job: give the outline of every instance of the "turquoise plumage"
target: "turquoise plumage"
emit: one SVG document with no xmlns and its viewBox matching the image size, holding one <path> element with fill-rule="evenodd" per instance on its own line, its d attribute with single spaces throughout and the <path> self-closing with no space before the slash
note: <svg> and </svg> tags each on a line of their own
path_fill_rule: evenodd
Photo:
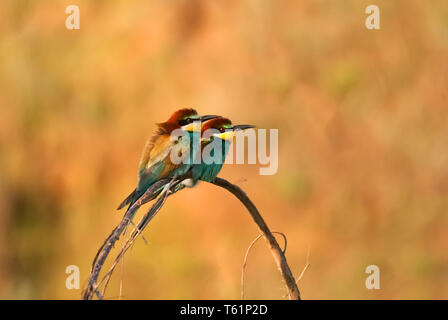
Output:
<svg viewBox="0 0 448 320">
<path fill-rule="evenodd" d="M 219 117 L 205 123 L 202 127 L 202 138 L 201 142 L 202 154 L 201 164 L 193 164 L 192 171 L 193 187 L 199 180 L 211 182 L 217 177 L 222 168 L 229 151 L 233 137 L 236 131 L 243 130 L 254 127 L 250 125 L 232 125 L 232 122 L 228 118 Z M 210 152 L 204 152 L 206 147 L 211 147 Z"/>
<path fill-rule="evenodd" d="M 200 132 L 196 132 L 197 126 L 193 125 L 195 121 L 205 121 L 216 118 L 218 116 L 205 116 L 199 117 L 197 113 L 194 109 L 181 109 L 177 111 L 165 122 L 158 124 L 158 129 L 155 135 L 149 139 L 145 146 L 140 162 L 138 174 L 138 181 L 136 189 L 119 205 L 118 210 L 129 204 L 128 210 L 157 180 L 183 175 L 191 168 L 193 161 L 200 149 Z M 180 155 L 180 160 L 187 156 L 182 153 L 187 150 L 189 153 L 188 161 L 178 162 L 173 162 L 171 157 L 172 153 Z M 182 130 L 184 134 L 188 134 L 189 140 L 183 134 L 177 139 L 172 139 L 171 135 L 176 128 Z M 130 218 L 131 221 L 136 212 L 135 210 Z M 198 131 L 200 131 L 201 125 Z"/>
</svg>

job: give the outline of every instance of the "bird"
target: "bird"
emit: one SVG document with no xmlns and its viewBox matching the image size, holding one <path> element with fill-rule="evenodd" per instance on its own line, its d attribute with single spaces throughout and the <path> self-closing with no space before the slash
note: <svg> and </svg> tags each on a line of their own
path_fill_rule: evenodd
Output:
<svg viewBox="0 0 448 320">
<path fill-rule="evenodd" d="M 201 128 L 201 147 L 200 152 L 195 153 L 196 159 L 185 173 L 189 172 L 189 177 L 178 183 L 171 192 L 174 193 L 186 188 L 193 188 L 201 181 L 213 182 L 222 168 L 229 150 L 230 145 L 236 132 L 255 127 L 251 125 L 233 125 L 229 119 L 222 117 L 216 117 L 204 123 Z M 158 210 L 156 204 L 139 223 L 137 227 L 131 235 L 131 240 L 138 236 L 139 230 L 143 230 Z M 209 151 L 205 152 L 208 146 Z M 162 203 L 164 199 L 159 199 Z M 215 157 L 215 151 L 217 152 Z"/>
<path fill-rule="evenodd" d="M 252 125 L 233 125 L 229 118 L 219 117 L 206 122 L 202 127 L 201 132 L 201 156 L 202 158 L 199 164 L 193 164 L 191 169 L 192 177 L 191 186 L 195 186 L 199 180 L 209 182 L 213 182 L 221 170 L 224 163 L 234 136 L 236 132 L 256 127 Z M 204 152 L 208 145 L 210 152 Z"/>
<path fill-rule="evenodd" d="M 148 139 L 145 146 L 139 163 L 137 187 L 121 203 L 116 210 L 119 210 L 129 205 L 127 210 L 145 193 L 147 189 L 157 181 L 164 178 L 168 178 L 183 174 L 189 170 L 193 162 L 192 160 L 200 150 L 199 147 L 194 147 L 194 143 L 195 135 L 199 135 L 198 139 L 200 139 L 201 129 L 201 125 L 197 125 L 197 122 L 203 123 L 208 120 L 219 118 L 215 115 L 209 115 L 199 116 L 196 110 L 189 108 L 182 108 L 173 113 L 166 122 L 157 123 L 158 128 L 154 135 Z M 173 163 L 171 153 L 182 153 L 183 149 L 188 151 L 189 159 L 180 161 Z M 172 134 L 177 128 L 183 132 L 188 133 L 190 139 L 182 139 L 182 135 L 177 139 L 172 139 Z M 135 213 L 130 216 L 130 222 L 135 214 Z"/>
</svg>

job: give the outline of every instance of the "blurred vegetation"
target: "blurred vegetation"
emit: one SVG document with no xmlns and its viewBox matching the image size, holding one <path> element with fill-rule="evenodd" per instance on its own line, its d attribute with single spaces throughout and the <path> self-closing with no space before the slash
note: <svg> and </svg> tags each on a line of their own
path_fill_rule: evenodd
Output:
<svg viewBox="0 0 448 320">
<path fill-rule="evenodd" d="M 279 170 L 276 176 L 258 176 L 258 165 L 225 166 L 220 176 L 239 184 L 250 195 L 273 230 L 288 234 L 288 261 L 298 275 L 305 264 L 309 247 L 311 266 L 300 283 L 303 298 L 448 298 L 448 150 L 447 146 L 448 64 L 448 4 L 445 0 L 305 1 L 280 0 L 218 1 L 181 0 L 163 1 L 97 1 L 5 0 L 0 3 L 0 298 L 80 298 L 80 290 L 65 289 L 65 266 L 75 264 L 81 268 L 82 286 L 87 278 L 93 256 L 108 233 L 118 223 L 123 213 L 114 209 L 135 185 L 139 156 L 147 137 L 154 131 L 154 125 L 180 106 L 196 107 L 200 113 L 223 114 L 240 123 L 252 123 L 261 128 L 279 128 Z M 108 298 L 117 298 L 122 278 L 124 298 L 239 298 L 240 270 L 246 248 L 258 233 L 248 214 L 232 196 L 210 185 L 203 184 L 172 197 L 144 234 L 151 245 L 139 241 L 125 259 L 122 273 L 118 268 L 108 292 Z M 285 292 L 269 252 L 261 241 L 251 254 L 247 269 L 246 297 L 281 299 Z M 377 4 L 381 10 L 381 30 L 367 30 L 364 25 L 366 5 Z M 381 290 L 366 290 L 364 269 L 372 263 L 381 268 Z M 65 7 L 78 4 L 81 14 L 81 30 L 65 29 Z"/>
</svg>

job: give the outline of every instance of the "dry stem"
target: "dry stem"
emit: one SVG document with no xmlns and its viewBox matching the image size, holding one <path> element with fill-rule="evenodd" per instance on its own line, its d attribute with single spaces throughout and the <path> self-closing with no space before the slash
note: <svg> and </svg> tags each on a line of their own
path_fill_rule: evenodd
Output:
<svg viewBox="0 0 448 320">
<path fill-rule="evenodd" d="M 128 209 L 119 225 L 115 228 L 100 248 L 93 261 L 90 275 L 87 286 L 83 293 L 83 299 L 92 299 L 95 293 L 99 299 L 103 299 L 107 285 L 117 264 L 136 239 L 141 233 L 148 223 L 162 207 L 168 197 L 179 190 L 174 190 L 178 185 L 182 181 L 189 176 L 180 177 L 175 181 L 167 179 L 159 180 L 145 192 L 132 207 Z M 289 299 L 296 300 L 300 300 L 300 293 L 291 271 L 287 263 L 284 253 L 280 248 L 275 238 L 255 206 L 241 188 L 221 178 L 217 178 L 212 183 L 227 190 L 233 194 L 243 203 L 262 232 L 269 245 L 272 254 L 279 270 L 285 282 L 288 293 Z M 115 243 L 119 238 L 125 228 L 129 223 L 130 217 L 141 205 L 158 197 L 156 202 L 142 218 L 131 234 L 126 240 L 120 252 L 109 270 L 99 283 L 97 283 L 98 277 L 107 257 Z M 160 195 L 160 188 L 168 184 L 168 188 Z M 101 294 L 99 288 L 103 282 L 105 283 Z"/>
</svg>

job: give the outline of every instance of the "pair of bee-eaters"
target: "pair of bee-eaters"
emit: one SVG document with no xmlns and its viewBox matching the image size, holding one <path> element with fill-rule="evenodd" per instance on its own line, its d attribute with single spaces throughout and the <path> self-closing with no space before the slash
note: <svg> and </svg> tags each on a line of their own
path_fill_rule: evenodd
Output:
<svg viewBox="0 0 448 320">
<path fill-rule="evenodd" d="M 131 207 L 153 184 L 161 179 L 180 177 L 191 170 L 191 186 L 195 186 L 199 180 L 211 182 L 215 179 L 222 167 L 228 152 L 233 137 L 236 131 L 243 130 L 254 127 L 250 125 L 233 125 L 229 119 L 213 115 L 199 116 L 195 110 L 185 108 L 174 112 L 166 122 L 158 123 L 158 130 L 147 142 L 142 155 L 138 172 L 138 181 L 136 189 L 119 205 L 118 210 L 128 205 Z M 212 144 L 213 146 L 206 155 L 203 150 Z M 130 218 L 132 222 L 134 212 Z"/>
</svg>

